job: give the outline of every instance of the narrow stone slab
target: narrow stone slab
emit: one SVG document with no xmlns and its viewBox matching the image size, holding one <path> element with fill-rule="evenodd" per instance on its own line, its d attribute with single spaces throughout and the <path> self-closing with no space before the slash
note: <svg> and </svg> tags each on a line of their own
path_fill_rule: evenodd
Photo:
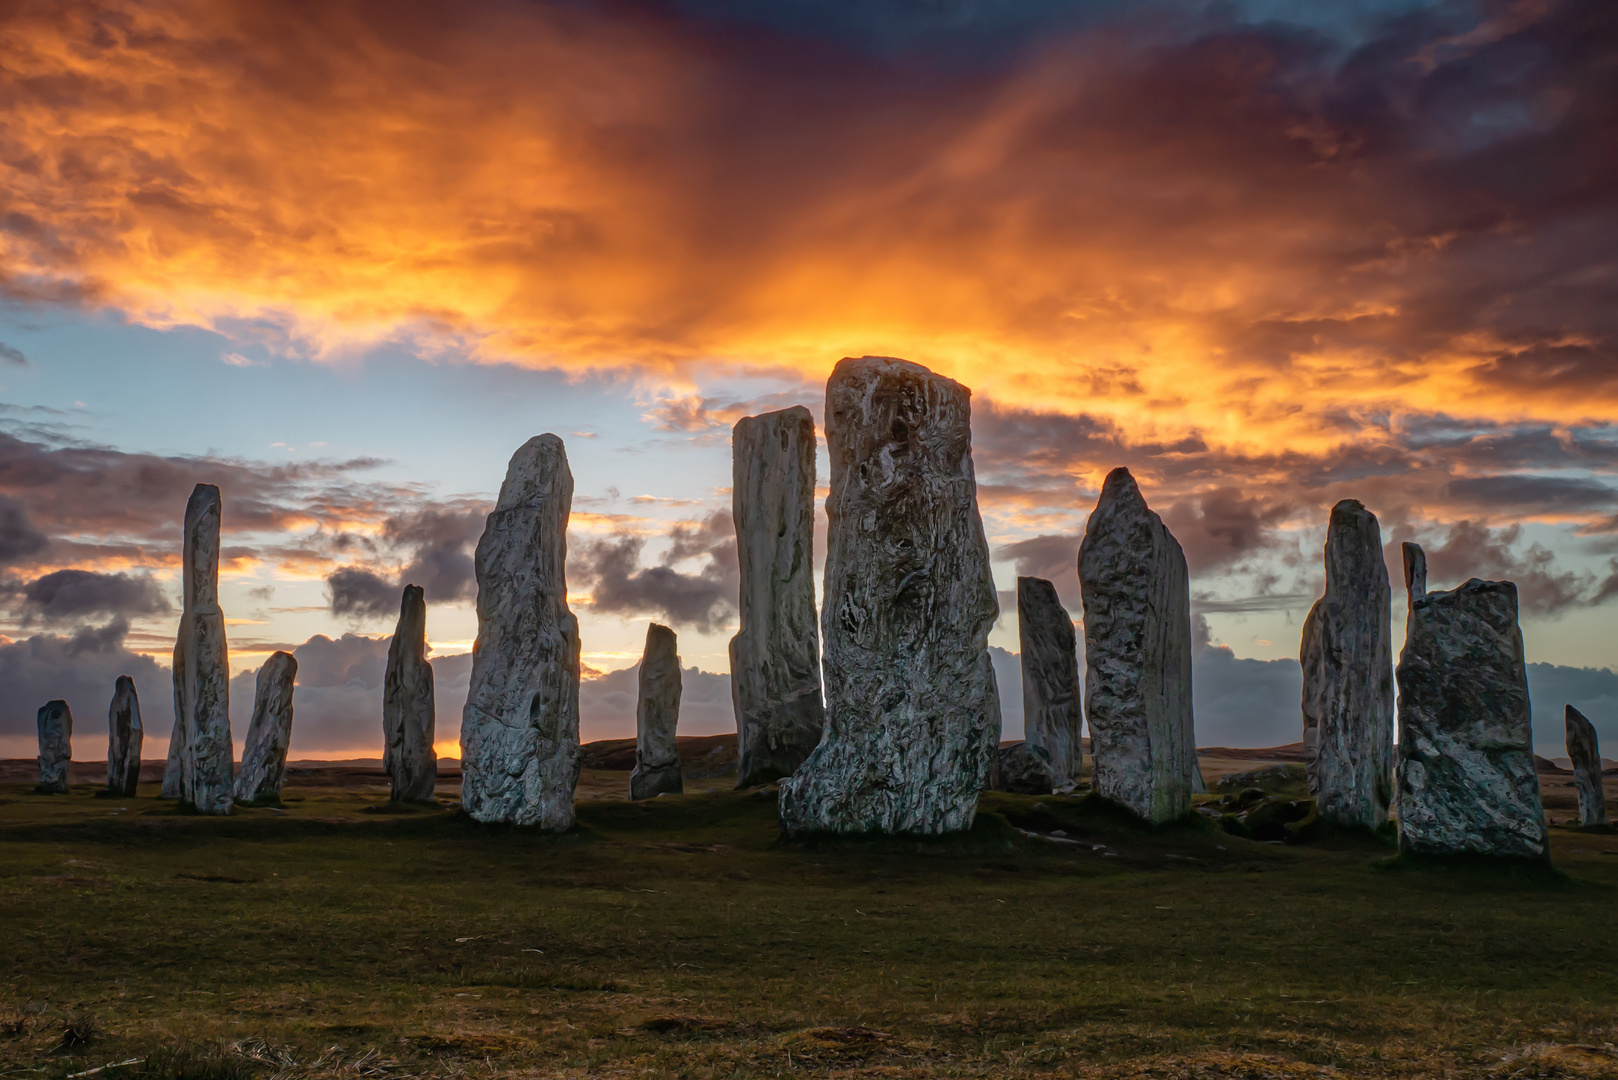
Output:
<svg viewBox="0 0 1618 1080">
<path fill-rule="evenodd" d="M 1397 669 L 1400 728 L 1397 799 L 1401 849 L 1424 854 L 1477 854 L 1538 860 L 1548 858 L 1547 834 L 1531 740 L 1530 708 L 1515 584 L 1472 579 L 1452 591 L 1426 592 L 1425 557 L 1418 545 L 1404 544 L 1409 610 L 1406 638 Z"/>
<path fill-rule="evenodd" d="M 176 722 L 170 750 L 170 766 L 179 765 L 179 798 L 204 814 L 226 814 L 233 806 L 233 746 L 229 718 L 229 668 L 224 616 L 219 604 L 217 582 L 222 505 L 218 487 L 198 483 L 188 501 L 185 517 L 182 573 L 184 602 L 174 655 L 173 679 Z M 172 790 L 166 773 L 163 793 Z"/>
<path fill-rule="evenodd" d="M 1565 708 L 1566 749 L 1573 768 L 1578 795 L 1581 827 L 1605 826 L 1607 819 L 1598 736 L 1592 723 L 1570 703 Z"/>
<path fill-rule="evenodd" d="M 389 648 L 384 687 L 383 714 L 385 768 L 391 779 L 391 800 L 398 802 L 432 802 L 436 780 L 435 723 L 435 695 L 433 669 L 426 658 L 425 618 L 426 608 L 423 588 L 410 584 L 403 589 L 400 615 Z"/>
<path fill-rule="evenodd" d="M 1077 565 L 1083 599 L 1086 648 L 1085 713 L 1092 741 L 1093 790 L 1151 822 L 1171 821 L 1189 813 L 1198 771 L 1192 709 L 1192 675 L 1188 569 L 1182 549 L 1156 513 L 1149 509 L 1128 469 L 1116 468 L 1106 478 L 1097 505 L 1089 518 Z"/>
<path fill-rule="evenodd" d="M 767 783 L 793 774 L 820 741 L 825 723 L 813 574 L 815 428 L 808 409 L 796 407 L 741 419 L 733 429 L 733 505 L 740 575 L 740 628 L 730 642 L 731 686 L 738 733 L 738 788 Z"/>
<path fill-rule="evenodd" d="M 1075 628 L 1051 581 L 1035 577 L 1018 577 L 1017 594 L 1025 737 L 1030 746 L 1044 750 L 1054 787 L 1066 787 L 1079 779 L 1082 762 L 1082 714 Z"/>
<path fill-rule="evenodd" d="M 801 768 L 779 788 L 782 826 L 789 834 L 814 831 L 938 834 L 970 828 L 994 759 L 1001 727 L 997 688 L 985 641 L 999 611 L 977 502 L 970 444 L 970 391 L 906 360 L 868 357 L 840 361 L 827 384 L 826 419 L 831 468 L 822 634 L 828 709 L 825 736 Z"/>
<path fill-rule="evenodd" d="M 653 623 L 649 627 L 640 668 L 637 710 L 637 743 L 635 763 L 630 780 L 630 799 L 645 800 L 666 793 L 678 794 L 684 790 L 676 743 L 676 733 L 682 686 L 676 634 L 671 628 Z"/>
<path fill-rule="evenodd" d="M 122 675 L 116 679 L 114 695 L 109 706 L 109 735 L 107 785 L 109 792 L 126 797 L 136 796 L 140 767 L 143 731 L 139 702 L 134 682 L 130 676 Z"/>
<path fill-rule="evenodd" d="M 49 794 L 66 794 L 68 790 L 68 770 L 71 760 L 71 741 L 73 725 L 71 710 L 64 700 L 54 699 L 37 710 L 39 782 L 37 791 Z"/>
<path fill-rule="evenodd" d="M 1393 742 L 1395 693 L 1391 649 L 1391 593 L 1377 518 L 1356 500 L 1343 500 L 1332 508 L 1324 551 L 1325 591 L 1306 617 L 1301 639 L 1303 741 L 1311 794 L 1315 796 L 1320 820 L 1375 830 L 1387 821 L 1393 794 L 1394 755 Z"/>
<path fill-rule="evenodd" d="M 574 484 L 562 440 L 551 433 L 530 438 L 514 455 L 476 551 L 478 632 L 462 726 L 463 807 L 474 819 L 566 830 L 575 824 L 573 797 L 579 770 L 579 638 L 577 621 L 566 603 L 566 533 Z"/>
<path fill-rule="evenodd" d="M 279 801 L 281 792 L 293 718 L 293 698 L 298 663 L 291 653 L 278 651 L 271 655 L 261 667 L 256 676 L 254 708 L 246 737 L 242 762 L 236 778 L 235 799 L 242 802 Z"/>
</svg>

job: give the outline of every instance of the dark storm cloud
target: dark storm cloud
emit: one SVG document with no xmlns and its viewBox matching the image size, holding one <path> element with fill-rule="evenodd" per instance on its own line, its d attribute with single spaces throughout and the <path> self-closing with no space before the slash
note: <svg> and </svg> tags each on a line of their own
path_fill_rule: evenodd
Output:
<svg viewBox="0 0 1618 1080">
<path fill-rule="evenodd" d="M 1471 520 L 1462 520 L 1450 525 L 1440 542 L 1423 544 L 1428 561 L 1430 588 L 1451 588 L 1473 577 L 1489 580 L 1511 580 L 1517 585 L 1520 608 L 1525 614 L 1554 615 L 1570 608 L 1604 603 L 1618 594 L 1618 565 L 1611 577 L 1603 578 L 1589 571 L 1581 572 L 1559 568 L 1555 554 L 1540 543 L 1531 543 L 1525 548 L 1517 547 L 1522 533 L 1518 525 L 1495 529 Z M 1398 556 L 1396 540 L 1387 546 L 1390 568 Z"/>
<path fill-rule="evenodd" d="M 174 609 L 157 582 L 147 576 L 122 573 L 103 573 L 73 569 L 64 569 L 40 577 L 26 584 L 20 592 L 25 613 L 53 621 L 100 615 L 134 617 L 167 614 Z"/>
<path fill-rule="evenodd" d="M 401 601 L 401 588 L 371 571 L 352 567 L 342 567 L 327 576 L 330 610 L 335 615 L 363 618 L 377 618 L 396 613 Z"/>
<path fill-rule="evenodd" d="M 379 538 L 352 541 L 351 550 L 362 554 L 366 562 L 338 568 L 326 576 L 331 613 L 359 618 L 378 618 L 398 614 L 402 586 L 412 584 L 422 586 L 427 603 L 448 603 L 476 597 L 475 567 L 472 552 L 484 528 L 488 506 L 484 503 L 465 500 L 454 503 L 432 503 L 386 518 Z"/>
<path fill-rule="evenodd" d="M 641 536 L 617 535 L 587 541 L 569 554 L 569 581 L 591 586 L 590 610 L 600 613 L 659 616 L 674 626 L 690 626 L 702 632 L 720 631 L 736 611 L 739 583 L 734 524 L 729 511 L 716 511 L 700 522 L 673 526 L 669 534 L 670 547 L 658 566 L 641 566 L 641 555 L 647 540 Z M 702 565 L 693 572 L 682 571 L 674 565 L 688 559 L 702 559 Z"/>
<path fill-rule="evenodd" d="M 22 561 L 43 551 L 49 544 L 48 538 L 31 524 L 26 510 L 20 502 L 8 496 L 0 495 L 0 568 Z"/>
<path fill-rule="evenodd" d="M 1520 474 L 1516 475 L 1471 477 L 1452 480 L 1448 486 L 1448 494 L 1458 503 L 1469 503 L 1491 508 L 1502 507 L 1512 511 L 1539 513 L 1576 512 L 1605 509 L 1618 502 L 1618 490 L 1595 479 L 1551 477 Z"/>
<path fill-rule="evenodd" d="M 93 760 L 105 756 L 107 711 L 119 674 L 133 677 L 141 703 L 144 728 L 148 737 L 166 739 L 173 723 L 172 684 L 171 671 L 150 658 L 130 651 L 125 644 L 130 625 L 120 617 L 101 627 L 85 627 L 69 635 L 37 634 L 0 647 L 0 735 L 32 737 L 36 731 L 36 710 L 49 699 L 66 699 L 75 716 L 74 757 L 78 760 Z"/>
</svg>

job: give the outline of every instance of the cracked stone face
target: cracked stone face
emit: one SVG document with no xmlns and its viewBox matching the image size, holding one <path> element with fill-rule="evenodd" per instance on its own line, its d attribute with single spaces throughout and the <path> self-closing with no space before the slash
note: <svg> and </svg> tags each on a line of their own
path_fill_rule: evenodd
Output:
<svg viewBox="0 0 1618 1080">
<path fill-rule="evenodd" d="M 977 501 L 970 446 L 970 393 L 965 387 L 904 360 L 868 357 L 840 361 L 827 384 L 826 419 L 831 468 L 822 631 L 827 700 L 826 733 L 802 767 L 780 786 L 780 818 L 787 833 L 823 831 L 937 834 L 970 828 L 1001 733 L 998 694 L 985 640 L 999 611 Z"/>
<path fill-rule="evenodd" d="M 277 651 L 271 655 L 261 667 L 256 675 L 254 708 L 245 741 L 241 765 L 236 776 L 235 799 L 240 802 L 270 801 L 279 800 L 284 775 L 293 717 L 293 696 L 298 661 L 289 652 Z"/>
<path fill-rule="evenodd" d="M 389 647 L 383 697 L 384 767 L 391 780 L 391 800 L 398 802 L 433 801 L 436 777 L 434 676 L 426 655 L 424 589 L 412 584 L 403 590 L 399 620 Z"/>
<path fill-rule="evenodd" d="M 1590 827 L 1605 825 L 1607 820 L 1598 737 L 1593 724 L 1577 709 L 1569 703 L 1565 708 L 1566 750 L 1572 764 L 1578 794 L 1581 826 Z"/>
<path fill-rule="evenodd" d="M 635 764 L 630 780 L 631 800 L 649 799 L 665 793 L 678 794 L 684 789 L 676 742 L 676 732 L 682 686 L 676 634 L 671 628 L 653 623 L 649 627 L 639 673 L 637 712 L 637 744 Z"/>
<path fill-rule="evenodd" d="M 1404 544 L 1409 608 L 1406 638 L 1397 669 L 1400 728 L 1397 800 L 1401 849 L 1424 854 L 1474 854 L 1533 859 L 1549 858 L 1547 835 L 1531 741 L 1530 707 L 1515 584 L 1472 579 L 1451 591 L 1426 592 L 1425 558 L 1418 545 Z"/>
<path fill-rule="evenodd" d="M 56 794 L 68 794 L 68 770 L 71 760 L 71 742 L 73 722 L 70 708 L 64 700 L 55 699 L 38 709 L 36 716 L 38 739 L 39 791 Z"/>
<path fill-rule="evenodd" d="M 131 797 L 136 795 L 143 738 L 143 728 L 138 697 L 132 677 L 123 674 L 116 679 L 114 695 L 109 706 L 108 789 L 115 794 Z"/>
<path fill-rule="evenodd" d="M 1200 778 L 1193 726 L 1191 648 L 1188 569 L 1181 547 L 1155 512 L 1151 512 L 1127 468 L 1109 473 L 1082 543 L 1077 566 L 1083 599 L 1086 648 L 1085 716 L 1092 737 L 1093 790 L 1153 823 L 1173 820 L 1191 812 L 1191 795 Z"/>
<path fill-rule="evenodd" d="M 1324 553 L 1326 580 L 1325 591 L 1306 617 L 1301 640 L 1303 738 L 1310 786 L 1321 820 L 1374 829 L 1386 822 L 1393 795 L 1393 738 L 1395 697 L 1391 645 L 1391 592 L 1377 519 L 1356 500 L 1343 500 L 1331 512 Z"/>
<path fill-rule="evenodd" d="M 1021 576 L 1017 580 L 1020 652 L 1026 742 L 1044 751 L 1054 786 L 1060 787 L 1078 781 L 1082 760 L 1082 710 L 1074 625 L 1050 580 Z"/>
<path fill-rule="evenodd" d="M 566 830 L 575 824 L 573 797 L 579 770 L 579 638 L 577 622 L 566 603 L 566 533 L 574 484 L 561 438 L 548 433 L 531 439 L 513 455 L 495 508 L 476 549 L 478 633 L 462 725 L 463 808 L 475 819 Z"/>
<path fill-rule="evenodd" d="M 177 797 L 203 814 L 228 814 L 233 806 L 233 746 L 229 718 L 229 668 L 224 616 L 219 604 L 217 581 L 222 504 L 217 486 L 197 484 L 186 507 L 182 566 L 183 608 L 174 654 L 173 678 L 176 719 L 162 791 L 164 797 Z"/>
<path fill-rule="evenodd" d="M 813 580 L 815 429 L 808 409 L 796 407 L 741 419 L 733 429 L 733 504 L 740 577 L 740 627 L 730 644 L 732 693 L 738 731 L 738 788 L 767 783 L 792 774 L 820 742 L 824 726 L 819 640 Z"/>
</svg>

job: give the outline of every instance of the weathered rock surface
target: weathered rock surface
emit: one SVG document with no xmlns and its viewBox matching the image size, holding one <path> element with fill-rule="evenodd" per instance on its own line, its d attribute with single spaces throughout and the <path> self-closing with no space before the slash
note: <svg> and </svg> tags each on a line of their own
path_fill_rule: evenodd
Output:
<svg viewBox="0 0 1618 1080">
<path fill-rule="evenodd" d="M 1054 768 L 1047 750 L 1042 746 L 1024 740 L 1003 745 L 998 748 L 996 765 L 993 774 L 992 787 L 997 790 L 1018 794 L 1051 795 L 1055 789 Z"/>
<path fill-rule="evenodd" d="M 1356 500 L 1343 500 L 1332 508 L 1324 551 L 1326 590 L 1307 615 L 1301 639 L 1303 741 L 1310 785 L 1321 820 L 1374 829 L 1386 823 L 1393 796 L 1393 736 L 1395 695 L 1391 645 L 1391 593 L 1377 518 Z"/>
<path fill-rule="evenodd" d="M 476 820 L 507 822 L 563 831 L 575 823 L 573 796 L 579 770 L 579 638 L 577 620 L 567 607 L 565 561 L 573 482 L 562 440 L 551 433 L 530 438 L 514 455 L 476 551 L 478 632 L 462 726 L 463 807 Z"/>
<path fill-rule="evenodd" d="M 1575 776 L 1575 782 L 1578 794 L 1581 826 L 1588 827 L 1606 825 L 1607 819 L 1598 736 L 1591 722 L 1572 705 L 1565 705 L 1566 748 Z"/>
<path fill-rule="evenodd" d="M 767 783 L 792 774 L 820 742 L 825 722 L 813 577 L 815 429 L 808 409 L 796 407 L 741 419 L 733 429 L 733 506 L 740 576 L 740 628 L 730 643 L 732 693 L 738 733 L 738 788 Z"/>
<path fill-rule="evenodd" d="M 38 790 L 45 793 L 68 793 L 67 773 L 71 758 L 72 715 L 69 706 L 64 700 L 57 699 L 48 702 L 37 711 L 39 781 Z"/>
<path fill-rule="evenodd" d="M 1155 823 L 1187 815 L 1198 772 L 1192 710 L 1192 668 L 1188 570 L 1181 546 L 1146 503 L 1128 469 L 1118 468 L 1108 474 L 1079 551 L 1078 570 L 1083 598 L 1086 648 L 1085 713 L 1092 741 L 1093 790 Z"/>
<path fill-rule="evenodd" d="M 176 720 L 163 792 L 166 797 L 172 793 L 202 813 L 229 813 L 233 804 L 233 748 L 229 717 L 229 669 L 224 617 L 218 601 L 217 579 L 222 505 L 218 487 L 198 483 L 191 494 L 185 513 L 182 571 L 184 604 L 174 653 L 173 677 Z M 178 766 L 178 784 L 171 786 L 169 774 Z"/>
<path fill-rule="evenodd" d="M 1074 625 L 1051 582 L 1037 577 L 1018 577 L 1017 592 L 1022 689 L 1026 742 L 1045 751 L 1053 785 L 1061 788 L 1078 780 L 1082 763 L 1082 710 Z"/>
<path fill-rule="evenodd" d="M 109 792 L 126 797 L 136 796 L 143 740 L 143 728 L 137 692 L 131 676 L 118 676 L 115 685 L 115 692 L 109 707 L 109 735 L 107 784 Z"/>
<path fill-rule="evenodd" d="M 246 737 L 241 765 L 236 778 L 235 799 L 242 802 L 279 801 L 293 718 L 293 695 L 298 664 L 294 655 L 278 650 L 270 656 L 257 672 L 254 707 Z"/>
<path fill-rule="evenodd" d="M 668 627 L 653 623 L 649 627 L 639 672 L 639 690 L 637 708 L 637 741 L 635 763 L 630 780 L 630 799 L 635 800 L 649 799 L 663 793 L 679 793 L 683 791 L 681 767 L 676 747 L 676 732 L 682 686 L 676 633 Z"/>
<path fill-rule="evenodd" d="M 1474 854 L 1535 859 L 1548 858 L 1546 827 L 1531 743 L 1530 708 L 1515 584 L 1472 579 L 1452 591 L 1425 592 L 1425 559 L 1418 545 L 1404 544 L 1409 607 L 1406 638 L 1397 669 L 1400 728 L 1397 800 L 1401 849 L 1424 854 Z"/>
<path fill-rule="evenodd" d="M 884 357 L 841 360 L 827 384 L 826 415 L 831 468 L 822 634 L 828 709 L 825 736 L 800 769 L 780 786 L 780 815 L 787 833 L 814 831 L 937 834 L 970 828 L 995 756 L 1001 726 L 997 688 L 985 641 L 999 611 L 976 496 L 970 444 L 970 391 L 913 363 Z"/>
<path fill-rule="evenodd" d="M 411 583 L 403 589 L 400 615 L 389 647 L 383 697 L 384 767 L 391 779 L 391 800 L 398 802 L 433 801 L 436 777 L 435 726 L 435 696 L 433 670 L 426 657 L 424 589 Z"/>
</svg>

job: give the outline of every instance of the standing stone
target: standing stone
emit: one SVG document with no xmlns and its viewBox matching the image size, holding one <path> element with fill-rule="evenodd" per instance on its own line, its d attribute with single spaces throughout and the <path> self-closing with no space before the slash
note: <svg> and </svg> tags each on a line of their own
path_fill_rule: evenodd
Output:
<svg viewBox="0 0 1618 1080">
<path fill-rule="evenodd" d="M 1026 743 L 1044 751 L 1054 786 L 1065 788 L 1078 781 L 1082 762 L 1081 726 L 1082 716 L 1075 629 L 1051 581 L 1034 577 L 1018 577 L 1017 590 L 1022 687 Z"/>
<path fill-rule="evenodd" d="M 1128 469 L 1116 468 L 1107 476 L 1096 508 L 1089 517 L 1078 560 L 1084 615 L 1086 649 L 1085 712 L 1092 739 L 1093 790 L 1154 823 L 1166 822 L 1189 814 L 1198 767 L 1192 714 L 1192 667 L 1188 567 L 1181 547 L 1157 514 L 1149 509 Z"/>
<path fill-rule="evenodd" d="M 293 695 L 298 664 L 294 655 L 278 650 L 259 669 L 256 679 L 254 708 L 246 737 L 244 752 L 235 787 L 235 799 L 240 802 L 279 801 L 293 721 Z"/>
<path fill-rule="evenodd" d="M 676 742 L 676 732 L 682 686 L 676 633 L 668 627 L 653 623 L 649 627 L 639 673 L 639 691 L 637 709 L 637 744 L 635 764 L 630 780 L 630 799 L 635 800 L 649 799 L 664 793 L 682 793 L 683 784 Z"/>
<path fill-rule="evenodd" d="M 812 417 L 806 408 L 798 406 L 739 420 L 733 430 L 733 506 L 740 576 L 740 628 L 730 643 L 731 686 L 738 733 L 738 788 L 766 783 L 791 775 L 819 743 L 825 726 L 813 579 L 813 511 L 816 437 Z"/>
<path fill-rule="evenodd" d="M 1001 726 L 998 693 L 985 639 L 999 612 L 978 506 L 970 444 L 970 391 L 916 364 L 889 358 L 842 359 L 828 382 L 825 414 L 831 467 L 822 633 L 828 707 L 826 735 L 800 769 L 780 786 L 780 819 L 788 834 L 817 831 L 938 834 L 970 828 L 996 753 Z"/>
<path fill-rule="evenodd" d="M 1013 793 L 1033 795 L 1050 795 L 1055 789 L 1054 770 L 1048 753 L 1043 747 L 1024 740 L 999 746 L 991 783 L 992 789 Z"/>
<path fill-rule="evenodd" d="M 1572 764 L 1578 793 L 1581 827 L 1605 826 L 1607 820 L 1601 761 L 1597 733 L 1589 720 L 1572 705 L 1565 706 L 1566 750 Z"/>
<path fill-rule="evenodd" d="M 109 793 L 126 797 L 134 797 L 137 791 L 143 739 L 143 729 L 137 692 L 131 676 L 123 675 L 117 678 L 114 693 L 109 709 L 109 734 L 107 784 Z"/>
<path fill-rule="evenodd" d="M 1343 500 L 1332 508 L 1324 551 L 1326 590 L 1307 615 L 1301 638 L 1303 740 L 1309 783 L 1321 820 L 1375 830 L 1387 821 L 1393 794 L 1393 729 L 1395 695 L 1391 651 L 1391 593 L 1377 518 L 1355 500 Z"/>
<path fill-rule="evenodd" d="M 37 710 L 39 782 L 37 791 L 47 794 L 66 794 L 68 790 L 68 770 L 71 760 L 72 713 L 64 700 L 57 699 L 48 702 Z"/>
<path fill-rule="evenodd" d="M 404 588 L 399 619 L 389 648 L 384 687 L 383 713 L 385 768 L 391 779 L 391 800 L 398 802 L 433 801 L 436 777 L 434 676 L 426 655 L 425 621 L 426 609 L 423 588 L 412 584 Z"/>
<path fill-rule="evenodd" d="M 532 438 L 513 455 L 495 507 L 476 550 L 478 632 L 462 726 L 463 807 L 475 820 L 539 826 L 564 831 L 575 824 L 573 797 L 579 771 L 579 637 L 577 621 L 567 606 L 565 560 L 573 481 L 562 440 L 551 433 Z"/>
<path fill-rule="evenodd" d="M 214 485 L 197 484 L 186 507 L 182 569 L 183 608 L 174 654 L 173 678 L 176 721 L 163 788 L 164 796 L 178 797 L 202 813 L 228 814 L 232 807 L 233 746 L 229 718 L 229 669 L 224 617 L 219 604 L 217 583 L 221 513 L 220 492 Z"/>
<path fill-rule="evenodd" d="M 1530 706 L 1515 584 L 1472 579 L 1452 591 L 1426 592 L 1425 558 L 1417 544 L 1404 544 L 1409 610 L 1406 637 L 1397 670 L 1400 729 L 1397 799 L 1401 849 L 1422 854 L 1478 854 L 1535 859 L 1548 859 L 1546 827 L 1531 742 Z"/>
</svg>

